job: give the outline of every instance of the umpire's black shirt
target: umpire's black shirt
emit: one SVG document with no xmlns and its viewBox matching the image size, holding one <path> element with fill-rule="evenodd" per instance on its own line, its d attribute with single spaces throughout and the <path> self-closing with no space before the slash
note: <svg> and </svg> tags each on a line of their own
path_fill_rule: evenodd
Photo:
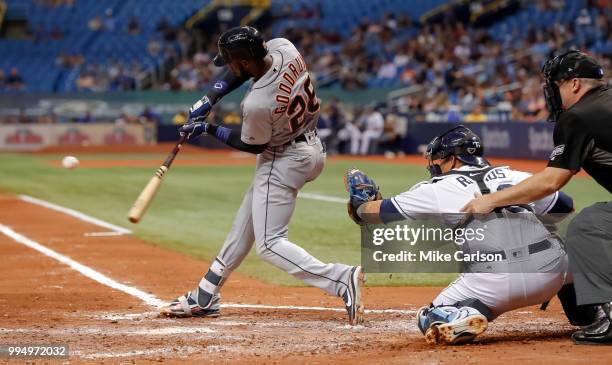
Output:
<svg viewBox="0 0 612 365">
<path fill-rule="evenodd" d="M 555 147 L 550 156 L 548 166 L 577 171 L 582 168 L 612 194 L 612 89 L 601 85 L 589 91 L 575 104 L 561 114 L 559 119 L 556 123 L 554 131 L 554 141 Z"/>
</svg>

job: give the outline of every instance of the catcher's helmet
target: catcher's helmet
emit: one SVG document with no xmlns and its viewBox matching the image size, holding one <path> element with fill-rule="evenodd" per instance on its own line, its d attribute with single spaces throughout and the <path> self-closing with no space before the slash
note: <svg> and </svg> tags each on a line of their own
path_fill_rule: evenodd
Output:
<svg viewBox="0 0 612 365">
<path fill-rule="evenodd" d="M 459 125 L 433 139 L 429 144 L 426 151 L 426 157 L 430 162 L 428 169 L 432 177 L 442 174 L 439 165 L 431 164 L 431 161 L 435 160 L 444 159 L 450 156 L 454 156 L 465 164 L 477 166 L 488 166 L 489 162 L 483 157 L 484 153 L 484 148 L 480 138 L 472 131 L 463 125 Z"/>
<path fill-rule="evenodd" d="M 213 62 L 216 66 L 223 66 L 230 62 L 235 57 L 246 59 L 254 59 L 259 60 L 264 58 L 268 52 L 263 38 L 258 30 L 253 27 L 247 26 L 231 28 L 225 32 L 219 37 L 218 44 L 218 54 L 214 57 Z"/>
</svg>

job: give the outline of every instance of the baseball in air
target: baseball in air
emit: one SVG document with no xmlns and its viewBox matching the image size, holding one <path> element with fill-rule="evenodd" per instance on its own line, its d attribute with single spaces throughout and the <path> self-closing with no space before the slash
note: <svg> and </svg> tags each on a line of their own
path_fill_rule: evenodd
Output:
<svg viewBox="0 0 612 365">
<path fill-rule="evenodd" d="M 62 160 L 61 165 L 62 163 L 62 167 L 72 170 L 79 166 L 79 161 L 76 157 L 72 156 L 65 156 Z"/>
</svg>

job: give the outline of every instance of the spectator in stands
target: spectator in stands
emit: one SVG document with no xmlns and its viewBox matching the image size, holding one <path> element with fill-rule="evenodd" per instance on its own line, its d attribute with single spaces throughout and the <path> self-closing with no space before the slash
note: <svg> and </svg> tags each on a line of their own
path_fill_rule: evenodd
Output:
<svg viewBox="0 0 612 365">
<path fill-rule="evenodd" d="M 40 115 L 37 118 L 37 119 L 36 123 L 43 124 L 52 124 L 57 123 L 57 120 L 56 115 L 51 112 L 52 113 Z"/>
<path fill-rule="evenodd" d="M 148 42 L 147 49 L 149 53 L 152 57 L 156 57 L 159 56 L 162 50 L 162 44 L 157 38 L 153 38 Z"/>
<path fill-rule="evenodd" d="M 378 69 L 377 76 L 378 78 L 385 79 L 392 79 L 396 77 L 397 75 L 397 67 L 393 61 L 389 61 L 385 63 Z"/>
<path fill-rule="evenodd" d="M 74 122 L 81 123 L 91 123 L 94 121 L 90 111 L 88 109 L 85 114 L 81 116 L 74 119 Z"/>
<path fill-rule="evenodd" d="M 176 68 L 178 70 L 178 74 L 177 79 L 181 85 L 181 90 L 189 91 L 193 91 L 197 90 L 199 76 L 198 71 L 190 60 L 184 58 L 179 64 Z"/>
<path fill-rule="evenodd" d="M 339 152 L 344 153 L 348 152 L 353 155 L 357 155 L 359 152 L 359 146 L 361 139 L 362 111 L 359 107 L 356 107 L 353 114 L 349 114 L 338 132 Z M 356 114 L 360 117 L 355 118 Z"/>
<path fill-rule="evenodd" d="M 374 105 L 370 105 L 365 108 L 364 115 L 362 120 L 364 124 L 365 129 L 361 135 L 361 139 L 360 154 L 364 155 L 369 154 L 373 151 L 375 151 L 379 140 L 382 136 L 385 123 L 382 114 L 376 110 Z"/>
<path fill-rule="evenodd" d="M 457 105 L 452 104 L 448 104 L 446 107 L 446 113 L 444 118 L 445 118 L 447 122 L 452 123 L 459 123 L 463 121 L 464 116 L 462 115 L 460 107 Z"/>
<path fill-rule="evenodd" d="M 482 106 L 478 103 L 471 112 L 465 116 L 464 121 L 469 123 L 474 122 L 487 122 L 488 120 L 488 116 L 482 112 Z"/>
<path fill-rule="evenodd" d="M 12 67 L 9 75 L 6 79 L 6 88 L 10 90 L 21 90 L 25 89 L 25 85 L 23 79 L 19 73 L 18 72 L 17 68 L 13 67 Z"/>
<path fill-rule="evenodd" d="M 128 34 L 134 35 L 138 35 L 140 32 L 140 25 L 137 18 L 135 16 L 131 16 L 128 22 L 127 26 L 127 30 Z"/>
<path fill-rule="evenodd" d="M 76 54 L 72 55 L 61 52 L 56 59 L 56 64 L 58 67 L 65 68 L 71 68 L 82 65 L 85 61 L 83 56 L 80 54 Z"/>
<path fill-rule="evenodd" d="M 65 36 L 64 35 L 62 31 L 58 26 L 54 26 L 51 30 L 50 34 L 50 38 L 55 40 L 60 39 L 61 39 Z"/>
<path fill-rule="evenodd" d="M 587 9 L 582 9 L 579 16 L 576 18 L 576 22 L 575 22 L 577 27 L 587 27 L 591 25 L 592 24 L 592 20 L 590 15 Z"/>
<path fill-rule="evenodd" d="M 110 81 L 109 89 L 114 90 L 134 90 L 136 87 L 136 76 L 137 70 L 139 66 L 136 64 L 131 66 L 131 68 L 123 64 L 119 63 L 115 63 L 114 67 L 108 68 L 104 71 L 108 71 L 108 78 Z"/>
<path fill-rule="evenodd" d="M 317 128 L 317 133 L 320 139 L 324 142 L 328 149 L 328 151 L 331 150 L 331 146 L 330 140 L 334 139 L 334 134 L 333 127 L 331 123 L 331 119 L 329 118 L 328 107 L 327 105 L 322 111 L 319 116 L 316 128 Z"/>
<path fill-rule="evenodd" d="M 142 65 L 139 61 L 135 60 L 130 64 L 124 64 L 110 59 L 106 65 L 94 64 L 90 64 L 82 69 L 76 81 L 77 90 L 83 91 L 104 92 L 104 91 L 115 90 L 123 91 L 128 90 L 135 90 L 143 72 Z"/>
<path fill-rule="evenodd" d="M 521 119 L 530 122 L 540 121 L 545 120 L 548 114 L 546 107 L 545 101 L 542 95 L 541 91 L 534 87 L 526 92 L 526 98 L 521 101 L 522 113 L 523 114 Z"/>
<path fill-rule="evenodd" d="M 76 86 L 79 91 L 98 91 L 97 86 L 96 81 L 94 77 L 94 72 L 91 70 L 86 70 L 80 73 L 76 81 Z"/>
<path fill-rule="evenodd" d="M 74 0 L 37 0 L 37 3 L 40 5 L 49 7 L 53 7 L 66 6 L 70 8 L 74 6 Z"/>
<path fill-rule="evenodd" d="M 169 80 L 164 84 L 163 89 L 165 90 L 176 91 L 180 91 L 182 86 L 180 81 L 178 79 L 179 72 L 175 67 L 170 73 Z"/>
<path fill-rule="evenodd" d="M 34 119 L 29 116 L 26 112 L 24 108 L 20 108 L 19 112 L 18 123 L 21 124 L 29 124 L 34 122 Z"/>
<path fill-rule="evenodd" d="M 118 118 L 114 121 L 116 125 L 136 124 L 139 123 L 139 119 L 137 117 L 126 112 L 122 112 Z"/>
<path fill-rule="evenodd" d="M 399 114 L 396 108 L 386 115 L 383 134 L 379 141 L 379 146 L 382 152 L 386 157 L 391 158 L 398 155 L 400 156 L 404 154 L 400 144 L 402 139 L 406 136 L 407 132 L 408 122 L 407 118 Z"/>
<path fill-rule="evenodd" d="M 0 91 L 4 90 L 6 85 L 5 74 L 3 70 L 1 68 L 0 71 Z"/>
<path fill-rule="evenodd" d="M 97 15 L 88 21 L 88 28 L 93 31 L 99 31 L 103 29 L 103 23 L 101 17 L 98 15 Z"/>
<path fill-rule="evenodd" d="M 151 122 L 157 124 L 161 124 L 162 120 L 161 115 L 153 110 L 150 106 L 146 106 L 143 111 L 139 116 L 139 120 L 142 122 Z"/>
<path fill-rule="evenodd" d="M 182 125 L 186 123 L 188 116 L 187 112 L 185 111 L 181 111 L 179 112 L 173 116 L 172 120 L 172 124 L 175 125 Z"/>
<path fill-rule="evenodd" d="M 185 30 L 178 28 L 177 30 L 177 34 L 176 38 L 180 48 L 180 53 L 184 55 L 186 55 L 190 49 L 191 46 L 193 42 L 193 40 L 191 36 Z"/>
<path fill-rule="evenodd" d="M 162 16 L 156 26 L 156 31 L 157 31 L 161 33 L 165 33 L 170 27 L 166 17 L 164 16 Z"/>
<path fill-rule="evenodd" d="M 108 7 L 105 11 L 105 16 L 102 22 L 103 22 L 103 26 L 104 30 L 111 32 L 115 30 L 116 25 L 116 21 L 113 14 L 113 9 Z"/>
<path fill-rule="evenodd" d="M 322 106 L 322 110 L 317 128 L 319 132 L 319 136 L 326 145 L 327 146 L 328 154 L 335 154 L 339 152 L 339 145 L 340 141 L 338 137 L 338 133 L 343 127 L 343 114 L 342 107 L 339 100 L 335 97 L 333 97 L 327 102 L 320 102 Z"/>
<path fill-rule="evenodd" d="M 460 105 L 461 115 L 453 114 L 454 119 L 463 118 L 464 114 L 475 109 L 478 101 L 482 118 L 491 119 L 501 118 L 507 120 L 507 115 L 520 115 L 516 105 L 529 103 L 527 94 L 520 94 L 507 109 L 509 103 L 503 103 L 506 91 L 515 83 L 540 82 L 539 71 L 544 58 L 553 50 L 566 47 L 573 42 L 593 42 L 598 39 L 603 43 L 608 41 L 612 17 L 612 13 L 601 10 L 597 16 L 592 15 L 596 5 L 587 3 L 588 8 L 581 12 L 577 18 L 567 20 L 565 24 L 550 25 L 547 29 L 535 23 L 532 28 L 518 34 L 509 34 L 506 40 L 497 38 L 500 32 L 490 33 L 489 29 L 466 26 L 455 20 L 439 24 L 425 25 L 413 24 L 405 15 L 397 18 L 386 14 L 378 24 L 365 18 L 345 39 L 332 37 L 319 29 L 312 32 L 304 31 L 309 26 L 298 22 L 288 22 L 288 28 L 275 30 L 294 41 L 311 59 L 306 60 L 315 76 L 319 87 L 338 85 L 347 90 L 390 85 L 417 86 L 428 92 L 418 96 L 415 105 L 420 105 L 428 117 L 423 119 L 434 121 L 444 121 L 444 115 L 452 105 Z M 541 11 L 564 11 L 564 0 L 548 0 L 537 3 Z M 545 119 L 538 107 L 534 107 L 533 118 Z M 577 38 L 577 28 L 589 28 L 586 33 Z M 292 10 L 289 4 L 283 10 L 286 17 Z M 314 18 L 331 15 L 327 14 L 313 14 Z M 541 102 L 537 100 L 532 103 L 537 106 Z M 602 62 L 609 63 L 609 56 Z"/>
</svg>

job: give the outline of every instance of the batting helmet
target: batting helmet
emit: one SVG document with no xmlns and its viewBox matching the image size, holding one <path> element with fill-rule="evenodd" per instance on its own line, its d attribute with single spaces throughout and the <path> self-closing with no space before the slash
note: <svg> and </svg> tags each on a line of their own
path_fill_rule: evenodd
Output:
<svg viewBox="0 0 612 365">
<path fill-rule="evenodd" d="M 489 162 L 483 157 L 484 153 L 484 147 L 478 135 L 463 125 L 459 125 L 433 139 L 429 144 L 426 151 L 426 157 L 430 162 L 434 160 L 444 159 L 450 156 L 454 156 L 465 164 L 477 166 L 488 166 Z M 439 165 L 429 163 L 428 169 L 432 177 L 442 173 Z"/>
<path fill-rule="evenodd" d="M 250 59 L 260 60 L 264 58 L 268 52 L 263 38 L 258 30 L 253 27 L 247 26 L 231 28 L 225 32 L 219 37 L 218 44 L 218 54 L 214 57 L 213 62 L 216 66 L 223 66 L 229 63 L 233 58 Z"/>
</svg>

